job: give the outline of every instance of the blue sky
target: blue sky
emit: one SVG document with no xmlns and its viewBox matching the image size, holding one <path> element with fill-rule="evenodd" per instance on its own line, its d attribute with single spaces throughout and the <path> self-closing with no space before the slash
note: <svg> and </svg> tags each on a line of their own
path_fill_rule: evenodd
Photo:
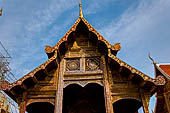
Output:
<svg viewBox="0 0 170 113">
<path fill-rule="evenodd" d="M 166 63 L 170 61 L 170 43 L 170 0 L 82 0 L 84 17 L 88 20 L 91 25 L 98 30 L 99 33 L 112 44 L 120 42 L 122 46 L 122 48 L 117 56 L 124 61 L 144 73 L 153 78 L 154 76 L 154 71 L 153 66 L 151 62 L 148 58 L 149 51 L 157 63 Z M 69 29 L 74 23 L 78 17 L 79 13 L 78 0 L 10 0 L 0 0 L 0 7 L 4 7 L 3 14 L 0 18 L 0 40 L 8 50 L 12 57 L 11 63 L 10 65 L 14 74 L 19 78 L 23 76 L 47 60 L 47 56 L 44 51 L 46 45 L 54 46 L 58 41 Z"/>
</svg>

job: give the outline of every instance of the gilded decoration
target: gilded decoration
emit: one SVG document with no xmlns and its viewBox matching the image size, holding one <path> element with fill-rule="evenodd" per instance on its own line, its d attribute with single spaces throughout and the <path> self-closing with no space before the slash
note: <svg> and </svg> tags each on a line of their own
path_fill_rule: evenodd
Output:
<svg viewBox="0 0 170 113">
<path fill-rule="evenodd" d="M 88 26 L 89 31 L 93 32 L 98 37 L 98 41 L 99 40 L 103 42 L 107 45 L 107 47 L 115 51 L 119 51 L 121 48 L 120 44 L 118 43 L 117 43 L 114 45 L 112 45 L 106 40 L 105 39 L 102 35 L 95 30 L 93 26 L 89 24 L 87 20 L 83 17 L 79 17 L 81 18 L 78 18 L 76 22 L 74 24 L 68 31 L 61 39 L 54 47 L 48 46 L 47 45 L 45 49 L 46 53 L 51 53 L 55 50 L 59 50 L 58 49 L 61 44 L 62 43 L 66 41 L 67 41 L 68 37 L 70 34 L 71 33 L 75 31 L 77 26 L 81 20 L 82 21 L 86 24 L 87 28 Z"/>
<path fill-rule="evenodd" d="M 101 66 L 100 61 L 100 57 L 96 57 L 92 58 L 86 58 L 86 71 L 94 71 L 101 70 L 101 68 L 100 64 Z"/>
<path fill-rule="evenodd" d="M 166 82 L 164 77 L 162 75 L 158 75 L 160 76 L 156 76 L 158 77 L 156 78 L 154 83 L 157 85 L 165 85 Z"/>
<path fill-rule="evenodd" d="M 76 50 L 80 49 L 80 48 L 77 43 L 78 42 L 74 41 L 73 46 L 72 45 L 71 50 Z"/>
<path fill-rule="evenodd" d="M 67 59 L 66 62 L 66 71 L 80 71 L 80 59 Z"/>
<path fill-rule="evenodd" d="M 155 82 L 155 80 L 149 77 L 143 73 L 132 67 L 118 58 L 114 55 L 110 53 L 108 53 L 108 57 L 109 57 L 114 60 L 118 63 L 119 63 L 119 65 L 124 67 L 128 69 L 134 74 L 136 74 L 142 77 L 145 81 L 149 81 L 153 83 Z"/>
</svg>

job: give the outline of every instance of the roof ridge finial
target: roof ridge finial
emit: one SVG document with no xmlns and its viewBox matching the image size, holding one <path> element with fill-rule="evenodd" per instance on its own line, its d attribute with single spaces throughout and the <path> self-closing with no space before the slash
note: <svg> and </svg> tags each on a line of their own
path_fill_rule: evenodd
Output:
<svg viewBox="0 0 170 113">
<path fill-rule="evenodd" d="M 81 0 L 79 0 L 79 9 L 80 7 L 79 17 L 83 17 L 82 7 L 81 2 Z"/>
<path fill-rule="evenodd" d="M 154 65 L 157 64 L 153 59 L 150 54 L 149 52 L 148 56 L 150 60 L 151 60 Z"/>
</svg>

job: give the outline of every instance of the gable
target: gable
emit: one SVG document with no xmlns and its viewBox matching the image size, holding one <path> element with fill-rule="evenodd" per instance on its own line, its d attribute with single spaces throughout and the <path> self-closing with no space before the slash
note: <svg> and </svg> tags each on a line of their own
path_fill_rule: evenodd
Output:
<svg viewBox="0 0 170 113">
<path fill-rule="evenodd" d="M 45 51 L 47 54 L 49 58 L 54 55 L 54 51 L 59 51 L 61 45 L 65 45 L 62 43 L 66 42 L 66 44 L 69 40 L 73 40 L 69 38 L 72 36 L 70 35 L 75 34 L 73 33 L 79 31 L 79 28 L 83 28 L 87 29 L 85 30 L 87 34 L 85 35 L 89 35 L 90 32 L 92 34 L 96 36 L 92 37 L 92 38 L 96 37 L 97 38 L 93 40 L 97 41 L 95 42 L 100 41 L 104 45 L 108 48 L 106 49 L 111 49 L 112 52 L 115 56 L 117 53 L 121 48 L 120 44 L 118 43 L 117 43 L 113 45 L 112 45 L 106 40 L 105 40 L 103 36 L 95 30 L 93 26 L 89 24 L 87 20 L 83 17 L 79 17 L 72 27 L 71 27 L 61 39 L 54 47 L 48 46 L 46 46 Z M 64 49 L 63 47 L 62 49 Z"/>
<path fill-rule="evenodd" d="M 170 64 L 156 64 L 156 69 L 160 71 L 156 73 L 159 74 L 159 72 L 164 75 L 167 79 L 170 79 Z M 157 76 L 158 76 L 158 75 L 157 74 Z"/>
</svg>

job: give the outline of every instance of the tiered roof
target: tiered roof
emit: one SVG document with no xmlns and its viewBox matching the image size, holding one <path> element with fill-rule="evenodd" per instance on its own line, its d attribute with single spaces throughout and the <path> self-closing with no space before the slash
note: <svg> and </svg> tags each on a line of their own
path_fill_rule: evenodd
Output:
<svg viewBox="0 0 170 113">
<path fill-rule="evenodd" d="M 156 69 L 158 69 L 166 78 L 170 80 L 170 63 L 165 63 L 167 64 L 155 64 Z"/>
</svg>

